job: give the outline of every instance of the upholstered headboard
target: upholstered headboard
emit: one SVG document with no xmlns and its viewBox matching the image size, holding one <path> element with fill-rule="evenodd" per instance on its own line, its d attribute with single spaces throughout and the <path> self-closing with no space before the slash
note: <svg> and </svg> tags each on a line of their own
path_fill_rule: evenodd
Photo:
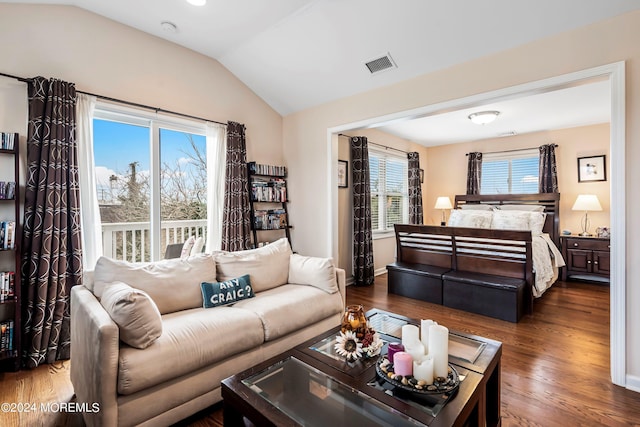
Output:
<svg viewBox="0 0 640 427">
<path fill-rule="evenodd" d="M 456 195 L 455 198 L 454 208 L 459 208 L 463 205 L 468 204 L 499 205 L 540 205 L 544 206 L 544 212 L 547 214 L 543 231 L 549 234 L 556 246 L 560 247 L 559 240 L 560 235 L 559 228 L 559 207 L 560 193 L 537 193 L 535 194 L 507 194 L 485 195 Z"/>
</svg>

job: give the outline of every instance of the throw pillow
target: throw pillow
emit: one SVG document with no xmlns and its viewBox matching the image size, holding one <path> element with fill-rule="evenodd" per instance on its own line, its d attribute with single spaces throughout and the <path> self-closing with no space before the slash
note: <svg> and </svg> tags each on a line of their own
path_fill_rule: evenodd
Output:
<svg viewBox="0 0 640 427">
<path fill-rule="evenodd" d="M 489 211 L 494 210 L 494 206 L 485 204 L 473 203 L 468 203 L 470 204 L 466 204 L 460 205 L 460 209 L 465 210 L 482 210 Z"/>
<path fill-rule="evenodd" d="M 199 254 L 202 252 L 204 245 L 204 238 L 200 235 L 195 241 L 190 253 L 191 257 Z"/>
<path fill-rule="evenodd" d="M 255 292 L 260 292 L 288 283 L 289 259 L 292 252 L 287 238 L 282 238 L 261 248 L 232 252 L 219 252 L 215 254 L 217 277 L 218 282 L 226 281 L 246 274 L 250 274 L 252 286 Z"/>
<path fill-rule="evenodd" d="M 491 229 L 514 230 L 530 230 L 529 220 L 532 212 L 524 211 L 495 211 L 491 225 Z"/>
<path fill-rule="evenodd" d="M 204 308 L 209 308 L 231 304 L 241 300 L 254 297 L 249 275 L 244 276 L 226 281 L 213 283 L 205 282 L 201 283 L 201 286 Z"/>
<path fill-rule="evenodd" d="M 542 205 L 530 205 L 514 204 L 512 205 L 502 205 L 496 206 L 497 209 L 505 211 L 510 210 L 522 211 L 539 212 L 543 212 L 544 210 L 544 206 Z"/>
<path fill-rule="evenodd" d="M 120 340 L 132 347 L 140 349 L 146 348 L 162 335 L 162 318 L 156 305 L 150 297 L 143 291 L 134 288 L 122 282 L 114 282 L 105 287 L 100 302 L 112 319 L 118 325 Z"/>
<path fill-rule="evenodd" d="M 190 236 L 184 243 L 181 252 L 180 258 L 183 259 L 191 255 L 192 247 L 193 249 L 196 240 L 194 236 Z"/>
<path fill-rule="evenodd" d="M 493 214 L 493 211 L 481 210 L 464 210 L 456 209 L 451 212 L 448 225 L 452 227 L 460 227 L 483 228 L 485 229 L 490 228 Z"/>
<path fill-rule="evenodd" d="M 290 255 L 289 270 L 289 283 L 293 284 L 310 285 L 318 288 L 330 294 L 338 292 L 338 286 L 336 278 L 335 268 L 331 258 L 323 258 L 302 256 L 297 254 Z"/>
</svg>

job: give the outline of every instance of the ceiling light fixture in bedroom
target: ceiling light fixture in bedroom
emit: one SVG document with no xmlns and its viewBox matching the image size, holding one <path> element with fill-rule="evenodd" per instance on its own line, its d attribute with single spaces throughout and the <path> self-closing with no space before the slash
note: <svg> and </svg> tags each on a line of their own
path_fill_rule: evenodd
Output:
<svg viewBox="0 0 640 427">
<path fill-rule="evenodd" d="M 187 0 L 187 2 L 193 5 L 198 6 L 202 6 L 206 4 L 206 0 Z"/>
<path fill-rule="evenodd" d="M 498 111 L 491 110 L 493 111 L 483 111 L 475 113 L 470 114 L 468 117 L 472 122 L 476 124 L 483 125 L 493 122 L 497 117 L 501 113 Z"/>
</svg>

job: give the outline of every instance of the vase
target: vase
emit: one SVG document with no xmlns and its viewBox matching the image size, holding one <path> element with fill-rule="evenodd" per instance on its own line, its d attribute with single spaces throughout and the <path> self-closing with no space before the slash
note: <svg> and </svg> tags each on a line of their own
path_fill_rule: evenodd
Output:
<svg viewBox="0 0 640 427">
<path fill-rule="evenodd" d="M 356 337 L 362 339 L 367 329 L 367 320 L 365 315 L 363 305 L 350 305 L 346 307 L 342 320 L 341 326 L 341 330 L 343 333 L 347 331 L 352 331 L 356 333 Z"/>
</svg>

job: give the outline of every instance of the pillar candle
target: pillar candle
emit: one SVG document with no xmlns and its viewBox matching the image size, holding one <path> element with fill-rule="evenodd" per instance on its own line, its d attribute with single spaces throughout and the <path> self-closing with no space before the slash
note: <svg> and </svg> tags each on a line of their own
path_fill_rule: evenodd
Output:
<svg viewBox="0 0 640 427">
<path fill-rule="evenodd" d="M 420 339 L 422 343 L 425 347 L 425 354 L 429 354 L 429 347 L 428 349 L 429 341 L 429 327 L 432 325 L 437 325 L 437 323 L 432 320 L 428 319 L 429 320 L 421 320 L 421 324 L 420 333 L 421 334 Z"/>
<path fill-rule="evenodd" d="M 433 384 L 434 380 L 433 361 L 433 356 L 424 356 L 421 360 L 413 362 L 413 376 L 418 380 L 424 380 L 428 384 Z"/>
<path fill-rule="evenodd" d="M 425 355 L 425 349 L 423 345 L 420 341 L 414 341 L 405 346 L 405 350 L 404 351 L 408 353 L 412 356 L 413 360 L 421 360 Z"/>
<path fill-rule="evenodd" d="M 396 352 L 394 356 L 394 370 L 395 374 L 405 376 L 412 375 L 413 360 L 410 354 L 405 352 Z"/>
<path fill-rule="evenodd" d="M 415 342 L 419 342 L 419 328 L 415 325 L 406 324 L 402 328 L 402 343 L 407 349 L 407 346 Z"/>
<path fill-rule="evenodd" d="M 433 356 L 434 364 L 434 377 L 442 377 L 446 378 L 448 375 L 448 346 L 449 332 L 446 327 L 439 325 L 432 325 L 429 329 L 429 355 Z"/>
<path fill-rule="evenodd" d="M 404 346 L 400 343 L 395 342 L 393 343 L 389 343 L 388 345 L 387 358 L 390 362 L 393 362 L 394 358 L 393 358 L 395 353 L 397 352 L 404 351 Z"/>
</svg>

